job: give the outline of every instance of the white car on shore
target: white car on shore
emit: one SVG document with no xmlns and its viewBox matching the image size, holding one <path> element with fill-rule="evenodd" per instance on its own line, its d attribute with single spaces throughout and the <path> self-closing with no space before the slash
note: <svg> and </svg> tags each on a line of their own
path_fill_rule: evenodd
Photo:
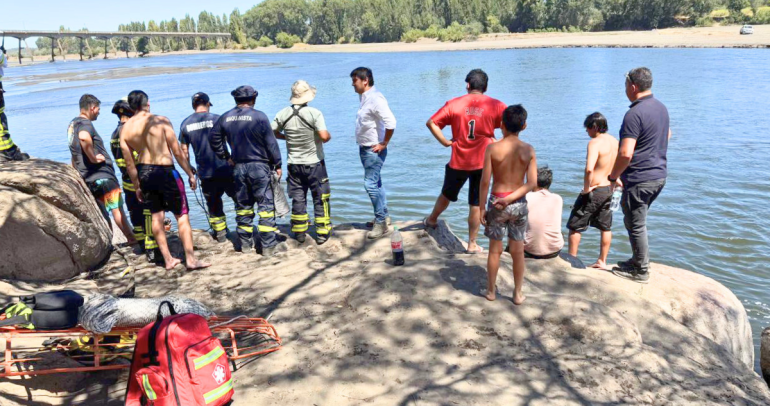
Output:
<svg viewBox="0 0 770 406">
<path fill-rule="evenodd" d="M 749 25 L 743 25 L 741 29 L 740 30 L 740 34 L 743 35 L 747 35 L 752 34 L 754 33 L 753 28 L 753 26 Z"/>
</svg>

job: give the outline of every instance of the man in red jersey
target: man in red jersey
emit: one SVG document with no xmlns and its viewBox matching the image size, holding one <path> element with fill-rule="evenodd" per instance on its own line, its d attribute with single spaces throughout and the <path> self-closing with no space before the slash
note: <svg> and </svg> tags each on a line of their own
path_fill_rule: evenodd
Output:
<svg viewBox="0 0 770 406">
<path fill-rule="evenodd" d="M 468 224 L 469 239 L 467 253 L 478 253 L 484 251 L 476 242 L 476 237 L 480 227 L 479 192 L 486 148 L 495 141 L 494 130 L 501 127 L 502 113 L 507 107 L 503 102 L 484 95 L 487 89 L 488 77 L 482 69 L 474 69 L 469 72 L 465 78 L 467 94 L 449 101 L 427 121 L 427 125 L 434 137 L 445 147 L 453 147 L 450 161 L 446 166 L 442 191 L 435 204 L 432 213 L 423 221 L 426 227 L 433 228 L 437 226 L 439 216 L 445 211 L 451 202 L 456 202 L 461 188 L 470 179 L 468 198 L 469 209 Z M 452 127 L 452 139 L 447 141 L 441 130 L 448 125 Z"/>
</svg>

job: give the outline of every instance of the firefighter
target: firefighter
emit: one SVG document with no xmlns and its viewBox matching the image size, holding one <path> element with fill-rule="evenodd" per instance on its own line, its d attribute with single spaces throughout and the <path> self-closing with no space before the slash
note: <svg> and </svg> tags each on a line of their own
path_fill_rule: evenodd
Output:
<svg viewBox="0 0 770 406">
<path fill-rule="evenodd" d="M 208 210 L 209 221 L 212 231 L 212 237 L 219 242 L 227 241 L 228 231 L 222 196 L 226 194 L 235 201 L 235 188 L 233 176 L 233 168 L 224 160 L 217 157 L 212 150 L 210 144 L 210 131 L 219 116 L 210 112 L 211 103 L 208 94 L 201 92 L 192 95 L 192 107 L 195 112 L 182 122 L 179 133 L 179 141 L 183 152 L 189 160 L 189 147 L 192 146 L 195 157 L 198 178 L 200 179 L 203 194 Z"/>
<path fill-rule="evenodd" d="M 28 155 L 21 152 L 19 148 L 12 141 L 8 127 L 7 117 L 5 111 L 4 91 L 2 81 L 4 70 L 8 65 L 6 51 L 4 47 L 0 46 L 0 162 L 5 161 L 20 161 L 29 159 Z"/>
<path fill-rule="evenodd" d="M 234 172 L 237 204 L 236 209 L 237 233 L 244 253 L 254 248 L 254 233 L 253 222 L 255 215 L 254 206 L 256 202 L 259 220 L 257 229 L 263 257 L 272 257 L 275 253 L 275 247 L 278 243 L 273 194 L 271 186 L 271 174 L 275 171 L 280 179 L 282 162 L 280 151 L 269 120 L 263 112 L 253 108 L 258 94 L 251 86 L 241 86 L 231 92 L 237 106 L 223 114 L 217 121 L 211 131 L 211 146 L 216 155 L 234 165 Z M 229 144 L 230 152 L 225 145 L 225 141 Z"/>
</svg>

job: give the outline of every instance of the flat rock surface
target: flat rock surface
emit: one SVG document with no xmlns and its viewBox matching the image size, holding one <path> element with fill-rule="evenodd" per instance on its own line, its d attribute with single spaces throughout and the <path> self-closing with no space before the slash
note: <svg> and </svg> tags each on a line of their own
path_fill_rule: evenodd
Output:
<svg viewBox="0 0 770 406">
<path fill-rule="evenodd" d="M 462 245 L 444 223 L 430 234 L 416 223 L 399 223 L 406 250 L 406 266 L 391 266 L 389 240 L 366 241 L 363 224 L 336 226 L 334 239 L 319 247 L 310 238 L 303 246 L 292 240 L 282 243 L 278 258 L 265 259 L 255 253 L 236 253 L 230 243 L 214 244 L 204 232 L 196 232 L 195 240 L 202 257 L 216 263 L 212 268 L 193 272 L 155 267 L 125 249 L 118 253 L 131 264 L 137 297 L 154 297 L 172 293 L 198 299 L 221 315 L 272 316 L 271 320 L 284 340 L 284 349 L 244 364 L 235 373 L 235 404 L 298 405 L 599 405 L 622 404 L 699 405 L 769 405 L 770 390 L 747 363 L 753 356 L 745 311 L 729 290 L 707 278 L 688 271 L 654 264 L 652 281 L 642 286 L 598 270 L 574 270 L 563 260 L 527 260 L 524 306 L 514 306 L 510 299 L 513 287 L 509 256 L 504 255 L 498 283 L 498 299 L 490 303 L 480 295 L 486 280 L 486 255 L 462 254 Z M 64 395 L 31 388 L 30 379 L 0 382 L 0 404 L 122 404 L 125 375 L 115 383 Z M 34 283 L 0 283 L 0 293 L 15 294 L 43 287 Z M 69 284 L 84 292 L 96 290 L 96 282 L 80 278 Z"/>
</svg>

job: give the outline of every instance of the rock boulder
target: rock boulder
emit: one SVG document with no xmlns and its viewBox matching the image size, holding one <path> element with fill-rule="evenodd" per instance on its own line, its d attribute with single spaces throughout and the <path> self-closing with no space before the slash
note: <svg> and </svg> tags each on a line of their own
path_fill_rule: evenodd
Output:
<svg viewBox="0 0 770 406">
<path fill-rule="evenodd" d="M 53 281 L 67 279 L 101 264 L 109 255 L 112 233 L 85 184 L 72 166 L 52 161 L 35 159 L 22 162 L 0 163 L 0 278 L 23 280 Z"/>
</svg>

